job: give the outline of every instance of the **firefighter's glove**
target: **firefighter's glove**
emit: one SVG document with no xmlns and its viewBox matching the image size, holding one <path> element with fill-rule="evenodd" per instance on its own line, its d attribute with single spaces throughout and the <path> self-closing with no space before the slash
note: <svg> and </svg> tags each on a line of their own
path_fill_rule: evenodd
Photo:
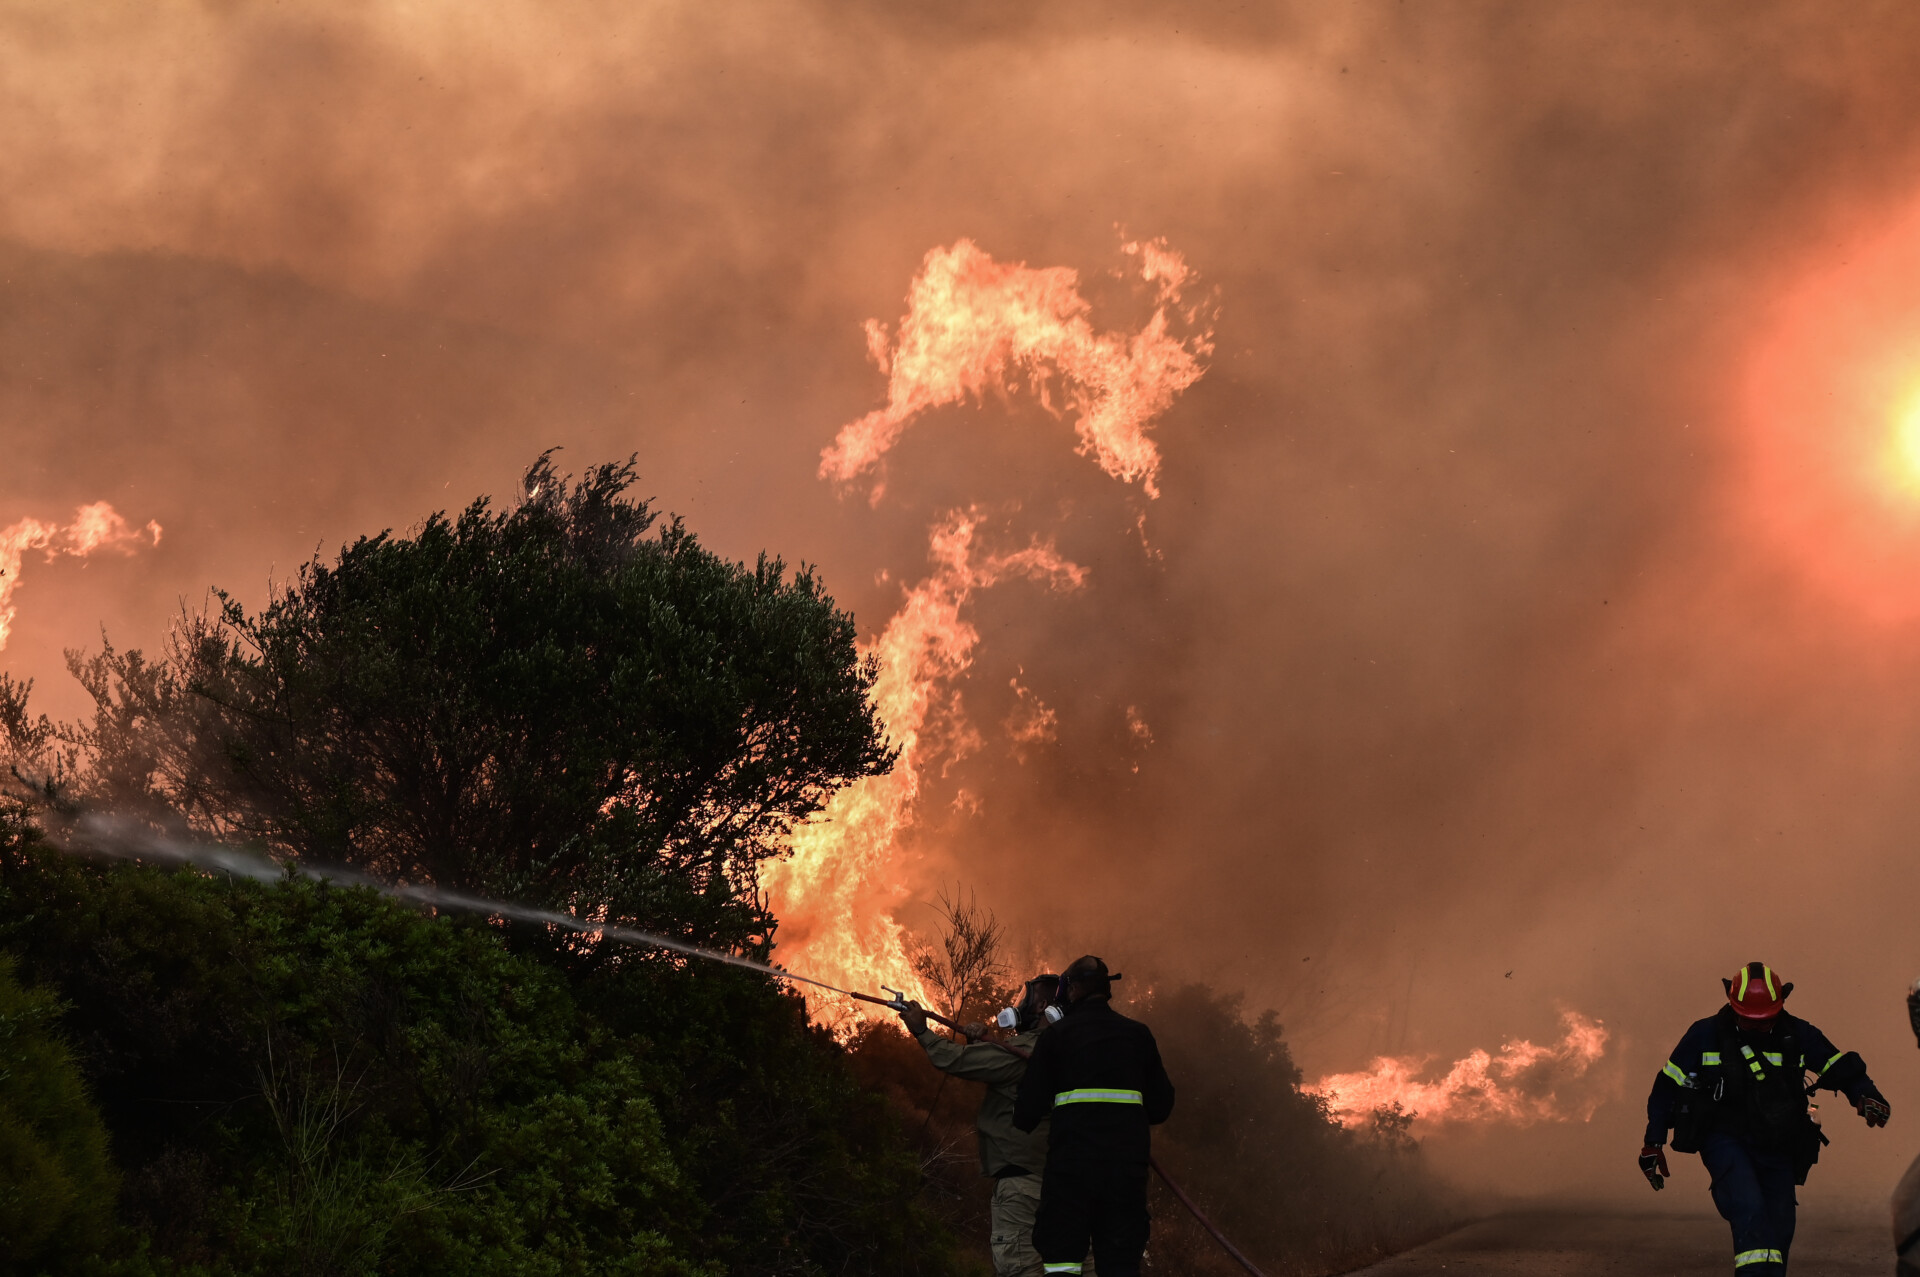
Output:
<svg viewBox="0 0 1920 1277">
<path fill-rule="evenodd" d="M 1654 1190 L 1658 1191 L 1664 1188 L 1666 1177 L 1670 1174 L 1665 1157 L 1664 1147 L 1659 1145 L 1644 1145 L 1639 1158 L 1639 1166 Z"/>
<path fill-rule="evenodd" d="M 928 1031 L 928 1021 L 925 1011 L 916 1002 L 908 1001 L 898 1011 L 904 1026 L 908 1033 L 916 1038 Z"/>
<path fill-rule="evenodd" d="M 1884 1127 L 1888 1123 L 1890 1116 L 1890 1107 L 1883 1097 L 1876 1095 L 1870 1095 L 1863 1098 L 1857 1107 L 1858 1111 L 1869 1127 Z"/>
</svg>

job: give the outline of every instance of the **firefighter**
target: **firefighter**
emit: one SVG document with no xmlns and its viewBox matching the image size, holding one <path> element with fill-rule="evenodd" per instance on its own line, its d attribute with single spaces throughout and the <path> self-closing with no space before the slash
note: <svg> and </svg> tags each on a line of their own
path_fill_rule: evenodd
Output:
<svg viewBox="0 0 1920 1277">
<path fill-rule="evenodd" d="M 1019 1006 L 1001 1012 L 1000 1026 L 1017 1030 L 1008 1044 L 1019 1053 L 985 1041 L 965 1045 L 949 1040 L 931 1029 L 924 1010 L 910 1002 L 899 1013 L 908 1032 L 920 1043 L 934 1066 L 949 1075 L 987 1084 L 976 1119 L 982 1174 L 995 1180 L 990 1209 L 990 1243 L 996 1277 L 1039 1277 L 1043 1269 L 1030 1237 L 1040 1199 L 1041 1171 L 1045 1163 L 1047 1140 L 1045 1124 L 1030 1132 L 1015 1128 L 1012 1115 L 1018 1086 L 1027 1067 L 1026 1054 L 1047 1022 L 1044 1013 L 1057 997 L 1059 977 L 1048 972 L 1026 982 Z"/>
<path fill-rule="evenodd" d="M 1920 1277 L 1920 1158 L 1916 1158 L 1898 1184 L 1892 1198 L 1893 1237 L 1897 1260 L 1896 1277 Z M 1909 988 L 1906 1005 L 1909 1024 L 1920 1044 L 1920 979 Z"/>
<path fill-rule="evenodd" d="M 1664 1149 L 1670 1129 L 1675 1152 L 1698 1152 L 1711 1177 L 1711 1198 L 1731 1227 L 1736 1272 L 1742 1277 L 1774 1277 L 1785 1272 L 1795 1226 L 1795 1186 L 1803 1184 L 1826 1138 L 1809 1111 L 1808 1097 L 1816 1087 L 1843 1093 L 1870 1127 L 1885 1126 L 1891 1112 L 1858 1054 L 1838 1051 L 1820 1030 L 1782 1009 L 1793 987 L 1764 963 L 1752 962 L 1725 981 L 1727 1006 L 1691 1026 L 1655 1080 L 1648 1102 L 1648 1127 L 1638 1163 L 1654 1189 L 1662 1188 L 1668 1171 Z"/>
<path fill-rule="evenodd" d="M 1097 956 L 1085 956 L 1072 963 L 1061 976 L 1062 1018 L 1040 1034 L 1018 1093 L 1013 1122 L 1022 1130 L 1035 1131 L 1051 1116 L 1051 1130 L 1033 1239 L 1047 1274 L 1081 1274 L 1090 1248 L 1101 1277 L 1138 1277 L 1150 1228 L 1147 1201 L 1151 1125 L 1167 1120 L 1175 1098 L 1151 1030 L 1111 1009 L 1111 984 L 1118 979 Z"/>
</svg>

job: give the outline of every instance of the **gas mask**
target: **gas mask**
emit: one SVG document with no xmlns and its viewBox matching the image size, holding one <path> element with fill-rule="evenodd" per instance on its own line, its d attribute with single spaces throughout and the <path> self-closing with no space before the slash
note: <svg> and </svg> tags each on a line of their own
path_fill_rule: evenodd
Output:
<svg viewBox="0 0 1920 1277">
<path fill-rule="evenodd" d="M 1028 981 L 1017 1005 L 1004 1008 L 998 1013 L 995 1022 L 1002 1029 L 1025 1031 L 1056 1022 L 1062 1014 L 1061 1009 L 1047 1004 L 1057 995 L 1058 978 L 1048 973 Z"/>
<path fill-rule="evenodd" d="M 1020 1013 L 1015 1007 L 1005 1007 L 996 1016 L 996 1025 L 1003 1029 L 1017 1029 L 1020 1023 Z M 1048 1024 L 1057 1023 L 1064 1015 L 1064 1010 L 1057 1005 L 1049 1004 L 1042 1013 L 1043 1017 Z"/>
</svg>

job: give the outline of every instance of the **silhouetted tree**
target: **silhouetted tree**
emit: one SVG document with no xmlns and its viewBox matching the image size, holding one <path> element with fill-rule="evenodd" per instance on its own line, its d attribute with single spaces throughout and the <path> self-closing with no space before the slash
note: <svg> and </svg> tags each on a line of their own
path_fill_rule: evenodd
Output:
<svg viewBox="0 0 1920 1277">
<path fill-rule="evenodd" d="M 957 887 L 950 893 L 943 890 L 935 907 L 943 924 L 938 948 L 925 944 L 912 955 L 915 970 L 936 1000 L 936 1009 L 948 1017 L 961 1021 L 990 1019 L 1006 992 L 1008 968 L 1002 954 L 1003 930 L 992 910 L 980 907 L 970 891 L 963 896 Z"/>
<path fill-rule="evenodd" d="M 854 624 L 811 575 L 764 556 L 751 568 L 711 554 L 681 525 L 629 496 L 634 463 L 599 466 L 574 485 L 543 456 L 527 474 L 522 502 L 506 513 L 479 499 L 455 519 L 437 513 L 407 538 L 385 533 L 355 541 L 330 565 L 312 561 L 256 615 L 222 593 L 216 611 L 184 620 L 164 662 L 107 649 L 71 664 L 97 705 L 92 721 L 68 736 L 87 755 L 95 800 L 266 844 L 287 855 L 350 864 L 393 880 L 427 881 L 732 945 L 765 943 L 772 921 L 757 891 L 757 866 L 838 787 L 891 765 L 868 694 L 876 669 L 856 653 Z"/>
</svg>

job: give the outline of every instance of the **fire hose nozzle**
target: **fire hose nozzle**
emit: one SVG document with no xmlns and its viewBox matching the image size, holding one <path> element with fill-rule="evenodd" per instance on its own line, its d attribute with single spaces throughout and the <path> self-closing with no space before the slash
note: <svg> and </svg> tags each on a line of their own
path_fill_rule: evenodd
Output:
<svg viewBox="0 0 1920 1277">
<path fill-rule="evenodd" d="M 908 1009 L 908 1000 L 904 992 L 882 984 L 883 990 L 892 995 L 892 1001 L 885 1003 L 889 1008 L 898 1011 L 902 1011 Z"/>
</svg>

